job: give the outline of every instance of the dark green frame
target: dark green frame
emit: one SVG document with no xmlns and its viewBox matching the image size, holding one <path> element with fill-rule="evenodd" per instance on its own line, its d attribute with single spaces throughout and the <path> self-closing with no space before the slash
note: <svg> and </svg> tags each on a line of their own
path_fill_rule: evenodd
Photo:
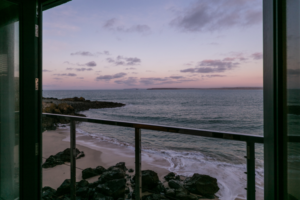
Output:
<svg viewBox="0 0 300 200">
<path fill-rule="evenodd" d="M 42 11 L 70 1 L 71 0 L 32 0 L 28 1 L 19 1 L 20 10 L 19 14 L 20 22 L 20 100 L 20 165 L 20 200 L 41 200 L 42 178 L 42 171 L 41 167 L 42 161 L 42 136 L 41 132 L 42 108 Z M 38 90 L 36 90 L 35 79 L 38 78 Z M 36 25 L 38 25 L 38 37 L 36 37 Z"/>
<path fill-rule="evenodd" d="M 286 0 L 263 0 L 263 45 L 264 59 L 263 63 L 264 69 L 264 133 L 265 140 L 264 149 L 264 173 L 265 177 L 264 182 L 265 200 L 282 200 L 287 199 L 287 167 L 286 163 L 287 153 L 286 147 L 287 141 L 287 129 L 286 125 L 287 120 L 286 79 Z"/>
</svg>

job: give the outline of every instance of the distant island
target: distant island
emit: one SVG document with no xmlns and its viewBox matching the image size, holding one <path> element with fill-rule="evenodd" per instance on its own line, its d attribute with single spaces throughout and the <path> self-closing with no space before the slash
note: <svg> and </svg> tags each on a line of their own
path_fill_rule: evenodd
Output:
<svg viewBox="0 0 300 200">
<path fill-rule="evenodd" d="M 264 88 L 262 87 L 224 87 L 220 88 L 149 88 L 146 90 L 261 90 Z"/>
</svg>

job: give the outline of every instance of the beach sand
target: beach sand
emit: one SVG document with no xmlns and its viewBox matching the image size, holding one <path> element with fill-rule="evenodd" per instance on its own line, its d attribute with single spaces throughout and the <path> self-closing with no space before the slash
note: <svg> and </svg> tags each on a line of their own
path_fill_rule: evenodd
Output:
<svg viewBox="0 0 300 200">
<path fill-rule="evenodd" d="M 119 162 L 125 162 L 127 168 L 135 170 L 135 166 L 134 155 L 131 151 L 127 151 L 124 147 L 112 146 L 109 144 L 103 142 L 98 144 L 97 147 L 93 146 L 89 147 L 91 148 L 81 145 L 78 140 L 76 146 L 80 151 L 84 151 L 85 157 L 76 160 L 76 181 L 82 180 L 82 176 L 81 171 L 89 167 L 94 168 L 98 166 L 102 166 L 105 168 L 112 166 Z M 54 131 L 45 131 L 43 134 L 43 162 L 51 155 L 53 155 L 70 147 L 70 143 L 67 138 L 68 138 L 70 134 L 68 129 L 58 129 Z M 56 166 L 52 168 L 43 168 L 43 187 L 49 186 L 56 189 L 60 186 L 65 179 L 70 179 L 70 167 L 69 162 L 65 164 Z M 158 175 L 162 183 L 167 187 L 167 181 L 163 177 L 170 172 L 170 171 L 162 167 L 156 166 L 155 162 L 151 163 L 145 162 L 142 161 L 142 170 L 149 169 L 155 171 Z M 91 183 L 98 180 L 99 175 L 85 180 Z M 167 161 L 159 161 L 162 162 L 167 162 L 162 164 L 168 165 Z M 134 175 L 135 172 L 131 173 L 126 172 L 130 175 Z M 92 138 L 86 138 L 87 141 Z M 122 151 L 122 154 L 116 153 Z"/>
</svg>

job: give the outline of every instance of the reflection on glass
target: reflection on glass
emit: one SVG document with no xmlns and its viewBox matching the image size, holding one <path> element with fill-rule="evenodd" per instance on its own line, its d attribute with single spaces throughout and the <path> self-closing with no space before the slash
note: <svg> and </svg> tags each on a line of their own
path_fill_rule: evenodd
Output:
<svg viewBox="0 0 300 200">
<path fill-rule="evenodd" d="M 287 3 L 287 100 L 288 108 L 287 125 L 288 135 L 291 136 L 296 135 L 300 136 L 300 56 L 299 58 L 300 52 L 300 2 L 297 0 L 288 0 Z M 287 162 L 288 172 L 288 195 L 290 200 L 300 199 L 300 192 L 299 188 L 300 182 L 300 144 L 294 140 L 289 140 L 287 147 L 288 158 Z"/>
<path fill-rule="evenodd" d="M 18 11 L 18 6 L 7 1 L 0 0 L 0 200 L 13 200 L 18 199 L 19 193 L 19 118 L 18 114 L 19 108 L 19 25 L 17 13 Z"/>
</svg>

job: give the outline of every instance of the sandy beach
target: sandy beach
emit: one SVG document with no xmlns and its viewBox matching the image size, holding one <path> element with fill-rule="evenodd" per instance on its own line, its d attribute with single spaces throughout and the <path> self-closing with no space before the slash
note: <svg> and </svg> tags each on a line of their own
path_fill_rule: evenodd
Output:
<svg viewBox="0 0 300 200">
<path fill-rule="evenodd" d="M 129 156 L 127 157 L 118 154 L 108 149 L 102 148 L 101 147 L 101 151 L 90 148 L 77 144 L 76 146 L 80 151 L 84 151 L 85 157 L 76 160 L 76 180 L 78 181 L 82 180 L 81 175 L 82 170 L 90 167 L 94 168 L 98 166 L 102 166 L 105 168 L 112 166 L 119 162 L 125 162 L 128 169 L 135 169 L 135 164 L 134 157 Z M 43 161 L 51 155 L 53 155 L 70 147 L 70 143 L 67 141 L 62 141 L 69 136 L 69 130 L 58 129 L 54 131 L 45 131 L 43 134 Z M 59 165 L 53 168 L 43 169 L 43 186 L 48 186 L 56 188 L 66 179 L 70 178 L 70 168 L 69 163 L 63 165 Z M 142 170 L 150 169 L 158 173 L 159 178 L 160 177 L 161 181 L 165 181 L 163 178 L 169 171 L 165 169 L 153 166 L 146 163 L 142 163 Z M 86 180 L 90 182 L 96 181 L 99 177 L 94 177 Z"/>
</svg>

